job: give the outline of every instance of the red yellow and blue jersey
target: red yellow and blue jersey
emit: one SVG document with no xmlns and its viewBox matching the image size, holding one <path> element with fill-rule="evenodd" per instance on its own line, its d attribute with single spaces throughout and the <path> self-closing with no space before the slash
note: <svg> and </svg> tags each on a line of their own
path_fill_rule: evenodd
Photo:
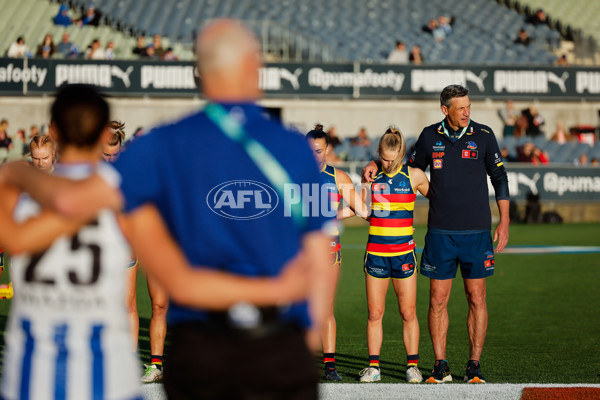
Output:
<svg viewBox="0 0 600 400">
<path fill-rule="evenodd" d="M 413 236 L 413 214 L 416 195 L 411 183 L 407 165 L 404 165 L 394 173 L 387 174 L 380 169 L 371 185 L 371 216 L 368 241 L 366 251 L 370 254 L 386 257 L 402 255 L 413 251 L 415 247 Z"/>
<path fill-rule="evenodd" d="M 334 167 L 325 164 L 321 170 L 322 179 L 324 183 L 324 188 L 327 192 L 329 203 L 329 211 L 333 212 L 337 211 L 341 200 L 341 196 L 337 182 L 336 171 Z M 336 252 L 340 250 L 341 246 L 339 238 L 339 230 L 337 222 L 327 225 L 326 232 L 331 238 L 331 252 Z"/>
</svg>

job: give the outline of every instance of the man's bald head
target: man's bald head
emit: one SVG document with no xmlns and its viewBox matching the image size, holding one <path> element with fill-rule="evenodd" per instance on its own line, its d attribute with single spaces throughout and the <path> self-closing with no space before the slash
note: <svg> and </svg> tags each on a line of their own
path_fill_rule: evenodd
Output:
<svg viewBox="0 0 600 400">
<path fill-rule="evenodd" d="M 255 36 L 238 21 L 224 19 L 213 22 L 206 27 L 198 37 L 197 46 L 197 64 L 205 95 L 210 99 L 226 101 L 238 101 L 255 100 L 262 94 L 258 88 L 258 70 L 262 65 L 260 53 L 260 47 Z"/>
</svg>

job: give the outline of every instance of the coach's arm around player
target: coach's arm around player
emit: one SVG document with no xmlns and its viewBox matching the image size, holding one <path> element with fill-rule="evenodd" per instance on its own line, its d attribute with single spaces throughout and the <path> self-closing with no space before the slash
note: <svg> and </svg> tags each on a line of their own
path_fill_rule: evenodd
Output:
<svg viewBox="0 0 600 400">
<path fill-rule="evenodd" d="M 307 257 L 300 255 L 289 262 L 288 266 L 280 276 L 271 278 L 248 278 L 207 269 L 190 267 L 180 249 L 172 238 L 155 208 L 149 204 L 126 216 L 122 216 L 122 227 L 133 249 L 149 272 L 158 278 L 176 302 L 191 306 L 219 310 L 226 309 L 236 303 L 244 301 L 260 306 L 292 302 L 306 297 L 308 289 Z M 14 254 L 25 251 L 39 251 L 44 249 L 60 235 L 74 232 L 88 219 L 94 216 L 98 210 L 105 208 L 120 210 L 123 202 L 120 192 L 109 185 L 105 177 L 98 175 L 79 181 L 70 180 L 45 173 L 23 162 L 13 162 L 0 167 L 0 185 L 4 188 L 0 212 L 0 241 L 8 252 Z M 12 220 L 11 213 L 20 190 L 26 192 L 45 208 L 49 210 L 19 226 Z M 11 198 L 13 205 L 8 204 Z"/>
<path fill-rule="evenodd" d="M 147 204 L 121 218 L 121 225 L 130 242 L 132 249 L 139 257 L 146 270 L 158 279 L 174 301 L 181 305 L 218 310 L 223 310 L 239 302 L 247 302 L 259 306 L 277 305 L 299 300 L 306 297 L 308 285 L 307 263 L 306 256 L 301 254 L 291 261 L 280 276 L 273 278 L 246 278 L 207 268 L 189 268 L 187 261 L 167 229 L 158 211 L 153 205 Z"/>
<path fill-rule="evenodd" d="M 12 215 L 20 194 L 17 188 L 8 184 L 2 184 L 0 188 L 1 195 L 0 200 L 0 242 L 9 254 L 18 254 L 24 252 L 28 252 L 32 253 L 41 251 L 47 248 L 59 235 L 75 233 L 84 220 L 70 220 L 66 219 L 57 213 L 52 211 L 46 210 L 39 215 L 22 222 L 15 222 Z M 29 170 L 30 167 L 23 163 Z"/>
</svg>

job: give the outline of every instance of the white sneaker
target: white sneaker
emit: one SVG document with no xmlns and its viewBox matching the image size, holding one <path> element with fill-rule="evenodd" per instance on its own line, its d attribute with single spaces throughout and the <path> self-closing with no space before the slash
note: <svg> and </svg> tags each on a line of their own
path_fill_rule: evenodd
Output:
<svg viewBox="0 0 600 400">
<path fill-rule="evenodd" d="M 415 366 L 412 366 L 406 369 L 406 379 L 408 383 L 421 383 L 423 380 L 422 374 L 420 370 Z"/>
<path fill-rule="evenodd" d="M 380 369 L 378 368 L 373 367 L 369 367 L 364 369 L 359 373 L 360 377 L 359 381 L 362 382 L 372 382 L 379 381 L 381 380 L 381 376 Z"/>
<path fill-rule="evenodd" d="M 163 371 L 159 369 L 158 369 L 156 365 L 149 365 L 143 364 L 146 368 L 142 377 L 141 378 L 141 382 L 144 383 L 149 383 L 161 381 L 163 377 Z"/>
</svg>

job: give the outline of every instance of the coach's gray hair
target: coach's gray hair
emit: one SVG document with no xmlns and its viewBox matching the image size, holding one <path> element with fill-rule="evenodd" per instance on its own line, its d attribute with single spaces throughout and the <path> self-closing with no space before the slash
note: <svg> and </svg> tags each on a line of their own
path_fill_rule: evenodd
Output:
<svg viewBox="0 0 600 400">
<path fill-rule="evenodd" d="M 468 95 L 469 91 L 466 87 L 456 84 L 452 84 L 454 85 L 449 85 L 444 88 L 441 93 L 440 98 L 440 104 L 443 106 L 450 107 L 452 98 L 456 98 L 463 97 Z"/>
</svg>

